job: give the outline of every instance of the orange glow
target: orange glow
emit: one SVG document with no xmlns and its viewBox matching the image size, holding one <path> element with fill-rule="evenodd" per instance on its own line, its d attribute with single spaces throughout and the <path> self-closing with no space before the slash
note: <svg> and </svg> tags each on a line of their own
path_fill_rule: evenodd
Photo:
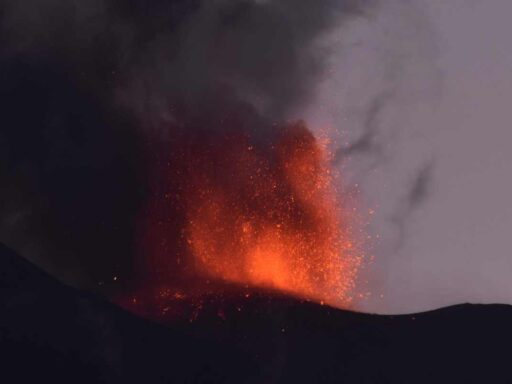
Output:
<svg viewBox="0 0 512 384">
<path fill-rule="evenodd" d="M 299 124 L 285 130 L 271 148 L 271 156 L 264 156 L 242 139 L 237 140 L 244 145 L 229 145 L 218 143 L 223 147 L 224 158 L 220 160 L 224 178 L 220 176 L 209 167 L 196 166 L 187 194 L 187 217 L 186 234 L 199 274 L 241 284 L 280 290 L 300 297 L 322 301 L 337 306 L 348 306 L 351 300 L 350 295 L 359 261 L 351 252 L 352 238 L 342 218 L 343 211 L 333 186 L 333 176 L 328 165 L 328 154 L 303 125 Z"/>
<path fill-rule="evenodd" d="M 232 294 L 250 297 L 252 292 L 273 290 L 304 299 L 343 308 L 350 307 L 357 273 L 361 259 L 352 228 L 351 209 L 345 206 L 334 186 L 337 175 L 330 167 L 330 155 L 325 146 L 315 138 L 303 123 L 296 123 L 277 131 L 272 140 L 263 141 L 238 131 L 231 131 L 221 134 L 206 131 L 181 133 L 174 138 L 170 146 L 155 152 L 152 195 L 141 222 L 142 230 L 139 286 L 133 294 L 118 301 L 138 313 L 154 318 L 164 315 L 183 315 L 183 303 L 190 303 L 197 311 L 202 307 L 203 299 L 211 296 L 226 297 Z"/>
</svg>

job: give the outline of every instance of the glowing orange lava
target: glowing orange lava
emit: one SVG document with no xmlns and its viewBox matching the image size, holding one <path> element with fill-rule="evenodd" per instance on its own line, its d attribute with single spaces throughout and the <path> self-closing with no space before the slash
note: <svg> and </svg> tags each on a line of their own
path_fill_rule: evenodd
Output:
<svg viewBox="0 0 512 384">
<path fill-rule="evenodd" d="M 353 254 L 351 234 L 343 220 L 343 207 L 339 205 L 326 151 L 303 125 L 299 124 L 285 129 L 271 149 L 271 156 L 263 155 L 242 138 L 238 140 L 238 145 L 227 145 L 218 142 L 219 148 L 211 148 L 212 152 L 222 151 L 223 155 L 216 166 L 211 167 L 205 159 L 196 164 L 187 193 L 187 214 L 186 237 L 196 264 L 197 271 L 204 275 L 246 285 L 277 289 L 297 296 L 346 307 L 349 303 L 359 259 Z M 222 175 L 218 175 L 217 169 L 222 169 Z"/>
<path fill-rule="evenodd" d="M 171 147 L 162 149 L 166 156 L 156 155 L 153 196 L 146 210 L 142 226 L 144 235 L 141 247 L 142 262 L 138 268 L 143 274 L 137 294 L 130 297 L 130 305 L 142 302 L 145 308 L 133 310 L 146 313 L 149 307 L 158 307 L 157 312 L 182 311 L 169 305 L 169 301 L 176 303 L 189 300 L 201 307 L 202 297 L 219 293 L 219 286 L 245 294 L 248 289 L 275 290 L 301 298 L 346 308 L 350 306 L 356 276 L 361 258 L 355 245 L 350 214 L 334 187 L 335 175 L 330 167 L 330 158 L 325 146 L 318 142 L 303 123 L 294 123 L 277 132 L 271 141 L 262 141 L 235 130 L 220 135 L 206 132 L 183 133 L 174 137 Z"/>
</svg>

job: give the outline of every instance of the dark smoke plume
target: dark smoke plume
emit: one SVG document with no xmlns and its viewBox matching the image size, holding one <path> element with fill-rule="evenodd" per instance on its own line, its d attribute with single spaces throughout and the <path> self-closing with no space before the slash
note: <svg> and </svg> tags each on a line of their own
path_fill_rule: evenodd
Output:
<svg viewBox="0 0 512 384">
<path fill-rule="evenodd" d="M 348 17 L 359 15 L 368 4 L 363 0 L 277 0 L 273 1 L 183 0 L 100 0 L 77 2 L 54 0 L 4 0 L 0 6 L 0 240 L 15 248 L 50 271 L 75 284 L 90 287 L 112 281 L 112 277 L 128 272 L 133 268 L 138 217 L 150 193 L 148 167 L 160 160 L 154 150 L 172 142 L 178 131 L 194 130 L 219 134 L 228 126 L 248 132 L 264 144 L 273 134 L 277 123 L 286 118 L 288 108 L 307 103 L 324 63 L 325 53 L 315 47 L 322 34 Z"/>
</svg>

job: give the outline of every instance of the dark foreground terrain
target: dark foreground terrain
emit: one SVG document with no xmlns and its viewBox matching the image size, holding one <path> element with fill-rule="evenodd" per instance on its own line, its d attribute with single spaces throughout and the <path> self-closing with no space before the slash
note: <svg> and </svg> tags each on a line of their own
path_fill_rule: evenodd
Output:
<svg viewBox="0 0 512 384">
<path fill-rule="evenodd" d="M 160 382 L 213 383 L 217 382 L 250 383 L 300 382 L 309 383 L 335 382 L 340 383 L 424 383 L 456 382 L 493 383 L 512 382 L 512 307 L 501 305 L 461 305 L 415 315 L 381 316 L 352 313 L 290 299 L 257 295 L 240 303 L 235 300 L 223 303 L 221 311 L 211 302 L 194 321 L 177 322 L 164 326 L 134 316 L 100 298 L 65 286 L 4 247 L 0 246 L 0 381 L 4 383 L 40 382 L 49 383 L 153 383 Z"/>
</svg>

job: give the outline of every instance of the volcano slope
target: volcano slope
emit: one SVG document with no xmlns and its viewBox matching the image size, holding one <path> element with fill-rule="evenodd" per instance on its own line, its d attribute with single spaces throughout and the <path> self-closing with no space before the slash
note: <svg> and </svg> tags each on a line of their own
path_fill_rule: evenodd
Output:
<svg viewBox="0 0 512 384">
<path fill-rule="evenodd" d="M 512 307 L 503 305 L 460 305 L 415 315 L 381 316 L 344 311 L 263 292 L 246 295 L 207 298 L 193 318 L 160 319 L 161 324 L 135 316 L 101 298 L 69 287 L 54 279 L 5 247 L 0 246 L 0 378 L 1 382 L 146 383 L 223 383 L 330 382 L 355 383 L 512 382 L 509 354 L 512 347 Z"/>
</svg>

